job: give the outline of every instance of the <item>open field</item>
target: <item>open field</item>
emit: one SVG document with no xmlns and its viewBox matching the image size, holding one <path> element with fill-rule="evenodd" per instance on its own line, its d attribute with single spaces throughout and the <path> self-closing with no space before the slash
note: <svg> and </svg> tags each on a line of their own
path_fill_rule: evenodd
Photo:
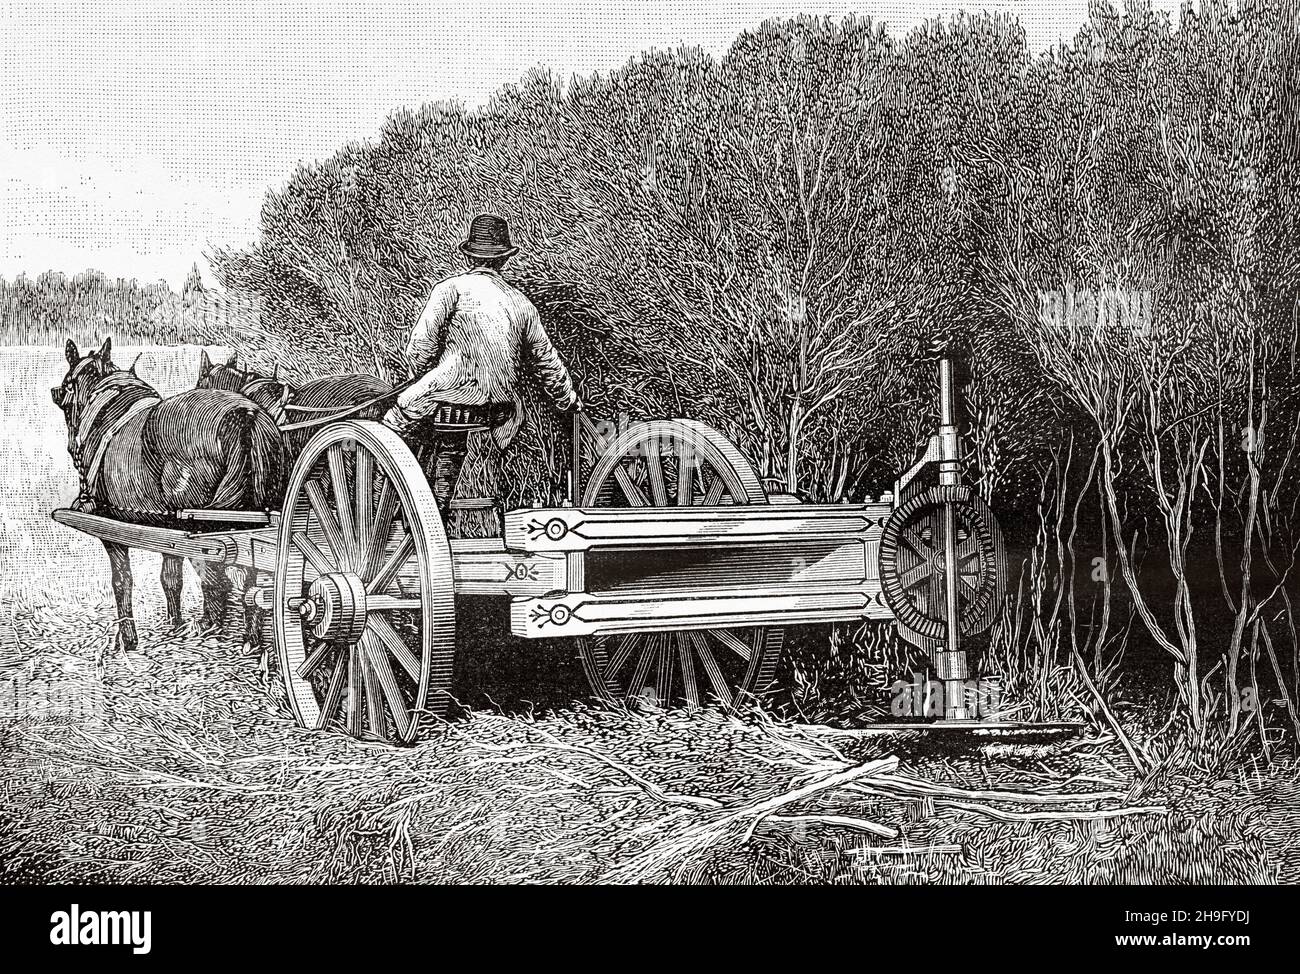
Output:
<svg viewBox="0 0 1300 974">
<path fill-rule="evenodd" d="M 11 882 L 423 882 L 1170 883 L 1300 881 L 1294 808 L 1300 785 L 1295 768 L 1182 771 L 1166 767 L 1135 783 L 1120 748 L 1106 737 L 1037 745 L 996 742 L 945 751 L 919 737 L 880 739 L 845 729 L 778 721 L 758 709 L 739 715 L 589 707 L 571 650 L 561 643 L 523 647 L 500 636 L 494 613 L 484 605 L 465 606 L 458 693 L 474 707 L 466 719 L 433 727 L 415 748 L 398 750 L 297 729 L 278 700 L 258 687 L 252 663 L 221 637 L 164 628 L 154 559 L 136 554 L 141 648 L 129 658 L 109 657 L 101 680 L 92 661 L 113 627 L 105 560 L 98 544 L 50 523 L 47 511 L 70 498 L 74 482 L 60 422 L 46 391 L 63 375 L 61 349 L 9 350 L 0 401 L 0 476 L 4 477 L 0 635 L 0 880 Z M 146 351 L 139 370 L 168 392 L 190 384 L 194 349 Z M 938 787 L 924 800 L 905 790 L 914 778 Z M 190 583 L 186 611 L 197 615 L 196 585 Z"/>
</svg>

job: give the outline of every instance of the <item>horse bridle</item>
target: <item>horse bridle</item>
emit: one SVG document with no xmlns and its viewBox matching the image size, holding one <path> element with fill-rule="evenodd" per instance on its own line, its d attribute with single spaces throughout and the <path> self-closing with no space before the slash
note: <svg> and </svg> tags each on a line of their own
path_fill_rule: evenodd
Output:
<svg viewBox="0 0 1300 974">
<path fill-rule="evenodd" d="M 89 406 L 98 383 L 91 385 L 82 402 L 77 384 L 83 372 L 90 366 L 102 364 L 95 353 L 90 353 L 81 359 L 71 370 L 60 386 L 52 389 L 54 402 L 64 413 L 68 431 L 68 449 L 79 472 L 83 459 L 81 445 L 77 434 L 80 428 L 84 412 Z M 69 402 L 70 393 L 73 401 Z"/>
<path fill-rule="evenodd" d="M 102 364 L 98 359 L 88 356 L 76 365 L 55 393 L 55 402 L 64 411 L 68 430 L 68 450 L 84 484 L 94 471 L 87 469 L 85 447 L 96 420 L 107 406 L 121 395 L 122 390 L 130 387 L 126 383 L 113 380 L 118 376 L 130 378 L 132 386 L 139 381 L 132 370 L 111 369 L 100 374 L 97 381 L 90 384 L 84 398 L 76 388 L 77 382 L 88 363 Z M 113 430 L 101 440 L 100 450 L 108 444 Z M 70 404 L 67 402 L 68 392 L 74 390 L 78 393 Z M 158 398 L 157 393 L 150 389 L 151 394 L 148 398 Z M 121 416 L 119 423 L 126 418 Z"/>
</svg>

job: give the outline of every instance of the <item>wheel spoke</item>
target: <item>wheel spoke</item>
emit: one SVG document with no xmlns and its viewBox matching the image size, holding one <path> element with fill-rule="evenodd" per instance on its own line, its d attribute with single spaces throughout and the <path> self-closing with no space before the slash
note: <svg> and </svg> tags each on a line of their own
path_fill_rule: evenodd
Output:
<svg viewBox="0 0 1300 974">
<path fill-rule="evenodd" d="M 317 481 L 309 481 L 305 487 L 305 492 L 322 531 L 337 563 L 342 567 L 350 567 L 350 551 L 339 524 L 329 506 L 323 491 Z"/>
<path fill-rule="evenodd" d="M 687 704 L 692 707 L 699 707 L 700 701 L 692 650 L 685 635 L 677 631 L 675 638 L 677 652 L 683 676 L 684 687 Z"/>
<path fill-rule="evenodd" d="M 380 642 L 394 657 L 413 680 L 418 684 L 421 678 L 421 667 L 419 659 L 414 655 L 401 637 L 388 621 L 382 617 L 373 615 L 366 618 L 367 631 L 373 632 Z"/>
<path fill-rule="evenodd" d="M 387 739 L 387 725 L 384 715 L 384 707 L 378 678 L 373 668 L 369 654 L 366 650 L 366 637 L 363 635 L 356 648 L 361 664 L 367 715 L 369 726 L 372 732 L 382 739 Z"/>
<path fill-rule="evenodd" d="M 645 507 L 650 506 L 645 495 L 634 482 L 625 467 L 619 465 L 614 468 L 614 476 L 630 505 L 634 507 Z"/>
<path fill-rule="evenodd" d="M 695 474 L 695 466 L 692 456 L 686 455 L 683 446 L 679 444 L 678 453 L 676 502 L 678 506 L 693 506 Z"/>
<path fill-rule="evenodd" d="M 732 695 L 719 665 L 703 634 L 693 629 L 690 633 L 691 641 L 695 647 L 715 694 L 724 706 L 731 706 Z"/>
<path fill-rule="evenodd" d="M 356 542 L 357 536 L 353 501 L 354 495 L 348 484 L 343 446 L 337 442 L 328 448 L 328 463 L 335 501 L 334 508 L 337 513 L 343 538 L 351 561 L 355 563 Z"/>
<path fill-rule="evenodd" d="M 747 662 L 752 658 L 753 652 L 752 648 L 730 631 L 726 629 L 711 630 L 710 634 L 736 653 Z"/>
<path fill-rule="evenodd" d="M 616 675 L 630 656 L 638 643 L 645 639 L 644 634 L 638 633 L 623 637 L 619 640 L 616 652 L 610 657 L 602 677 L 608 680 Z"/>
<path fill-rule="evenodd" d="M 673 681 L 672 674 L 674 653 L 666 633 L 658 641 L 657 657 L 656 692 L 661 706 L 666 707 L 670 706 Z"/>
<path fill-rule="evenodd" d="M 656 507 L 668 507 L 668 500 L 666 484 L 661 454 L 659 453 L 657 445 L 652 445 L 646 452 L 645 458 L 647 466 L 649 484 L 653 501 Z"/>
<path fill-rule="evenodd" d="M 420 599 L 403 598 L 386 595 L 372 595 L 367 598 L 366 604 L 368 612 L 409 611 L 420 611 L 423 607 Z"/>
<path fill-rule="evenodd" d="M 348 675 L 346 724 L 348 734 L 358 739 L 363 731 L 362 695 L 363 689 L 361 667 L 361 659 L 357 646 L 353 644 L 348 646 Z"/>
<path fill-rule="evenodd" d="M 355 457 L 355 498 L 357 551 L 358 555 L 356 568 L 363 578 L 372 541 L 373 513 L 373 459 L 368 451 L 358 448 Z"/>
<path fill-rule="evenodd" d="M 389 479 L 385 478 L 375 510 L 375 514 L 371 539 L 364 565 L 359 566 L 359 574 L 367 582 L 383 556 L 388 544 L 392 530 L 393 522 L 400 499 L 396 490 Z"/>
<path fill-rule="evenodd" d="M 715 472 L 714 480 L 704 500 L 703 506 L 714 506 L 718 505 L 723 494 L 726 489 L 726 484 L 724 479 L 721 474 Z"/>
<path fill-rule="evenodd" d="M 334 668 L 329 682 L 327 691 L 317 719 L 316 729 L 325 729 L 328 725 L 329 720 L 341 704 L 346 675 L 348 670 L 346 654 L 339 652 L 336 657 Z"/>
<path fill-rule="evenodd" d="M 330 654 L 336 651 L 336 645 L 326 641 L 321 641 L 319 646 L 309 655 L 297 671 L 299 677 L 308 678 Z"/>
<path fill-rule="evenodd" d="M 652 636 L 640 653 L 629 688 L 628 696 L 640 696 L 646 687 L 646 682 L 653 654 L 657 647 L 657 636 Z"/>
<path fill-rule="evenodd" d="M 335 570 L 317 544 L 303 531 L 297 531 L 292 534 L 292 542 L 310 565 L 321 575 L 327 574 Z"/>
<path fill-rule="evenodd" d="M 929 556 L 920 550 L 906 531 L 899 535 L 900 544 L 907 549 L 918 559 L 922 561 L 927 561 Z"/>
<path fill-rule="evenodd" d="M 407 533 L 371 581 L 366 584 L 367 595 L 378 594 L 385 591 L 414 551 L 414 536 Z"/>
<path fill-rule="evenodd" d="M 900 574 L 900 584 L 903 589 L 909 589 L 928 580 L 930 572 L 930 566 L 927 562 L 923 562 Z"/>
<path fill-rule="evenodd" d="M 388 660 L 373 643 L 368 634 L 362 636 L 360 644 L 386 701 L 399 738 L 406 738 L 410 724 L 410 715 L 395 675 Z"/>
</svg>

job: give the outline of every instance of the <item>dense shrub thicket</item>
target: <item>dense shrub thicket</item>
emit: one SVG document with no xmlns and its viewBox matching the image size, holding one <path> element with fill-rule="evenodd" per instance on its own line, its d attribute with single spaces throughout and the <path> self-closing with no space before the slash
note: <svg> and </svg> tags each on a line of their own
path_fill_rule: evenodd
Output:
<svg viewBox="0 0 1300 974">
<path fill-rule="evenodd" d="M 1144 669 L 1156 693 L 1167 691 L 1172 725 L 1198 746 L 1251 739 L 1265 749 L 1300 730 L 1296 712 L 1297 393 L 1300 146 L 1300 6 L 1292 0 L 1207 0 L 1171 21 L 1132 0 L 1121 11 L 1097 2 L 1072 43 L 1032 56 L 1013 18 L 964 15 L 895 37 L 867 18 L 774 20 L 741 35 L 720 59 L 692 49 L 648 53 L 607 74 L 566 80 L 538 71 L 476 110 L 441 101 L 394 113 L 376 138 L 299 169 L 265 201 L 257 245 L 217 255 L 222 282 L 265 308 L 242 341 L 304 374 L 343 369 L 402 374 L 401 347 L 433 283 L 455 267 L 455 246 L 475 211 L 506 215 L 523 250 L 509 272 L 537 302 L 595 412 L 692 415 L 722 428 L 768 476 L 810 499 L 830 501 L 885 489 L 932 420 L 933 371 L 923 352 L 937 339 L 956 338 L 970 348 L 971 471 L 1029 555 L 995 642 L 1006 678 L 1050 712 L 1045 673 L 1068 674 L 1089 707 L 1122 694 L 1123 677 Z M 509 500 L 522 500 L 562 470 L 562 440 L 541 414 L 511 456 L 477 455 L 478 479 Z M 1022 673 L 1013 662 L 1028 652 L 1040 665 Z"/>
</svg>

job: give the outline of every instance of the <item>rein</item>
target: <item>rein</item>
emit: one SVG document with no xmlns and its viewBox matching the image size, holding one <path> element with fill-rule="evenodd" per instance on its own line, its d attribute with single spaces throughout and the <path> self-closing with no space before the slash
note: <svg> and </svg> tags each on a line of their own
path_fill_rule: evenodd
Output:
<svg viewBox="0 0 1300 974">
<path fill-rule="evenodd" d="M 400 384 L 389 391 L 374 397 L 360 404 L 341 410 L 331 407 L 317 407 L 286 405 L 285 409 L 294 411 L 326 414 L 319 417 L 279 426 L 281 433 L 317 427 L 339 420 L 347 418 L 395 397 L 413 385 L 420 377 L 415 377 Z"/>
</svg>

